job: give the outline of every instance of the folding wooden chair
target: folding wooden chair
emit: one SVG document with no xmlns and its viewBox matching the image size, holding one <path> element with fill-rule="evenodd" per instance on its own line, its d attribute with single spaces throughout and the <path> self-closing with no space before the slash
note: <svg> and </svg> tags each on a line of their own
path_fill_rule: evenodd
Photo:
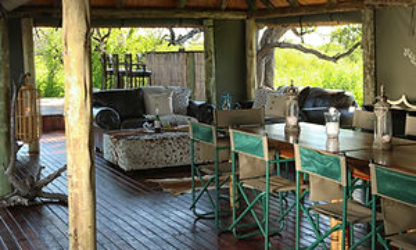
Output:
<svg viewBox="0 0 416 250">
<path fill-rule="evenodd" d="M 265 241 L 264 243 L 265 249 L 269 249 L 269 236 L 283 230 L 284 219 L 290 210 L 294 208 L 294 204 L 284 211 L 281 206 L 280 216 L 277 221 L 280 225 L 279 229 L 272 232 L 269 228 L 269 208 L 270 194 L 292 191 L 296 189 L 295 183 L 272 172 L 272 164 L 280 164 L 283 160 L 279 158 L 279 154 L 270 153 L 268 146 L 267 137 L 265 136 L 230 129 L 230 133 L 232 154 L 233 206 L 233 222 L 229 229 L 233 230 L 234 236 L 240 239 L 260 234 L 264 237 Z M 249 157 L 261 160 L 259 164 L 244 164 L 240 162 L 238 168 L 238 177 L 237 174 L 237 155 Z M 246 228 L 255 225 L 258 229 L 245 234 L 240 234 L 238 228 Z M 237 216 L 237 204 L 244 201 L 248 206 Z M 256 204 L 260 204 L 262 208 L 263 219 L 261 220 L 259 215 L 254 209 Z M 255 223 L 243 223 L 243 218 L 250 213 Z M 255 196 L 253 199 L 249 199 L 248 191 L 252 191 Z M 242 199 L 240 202 L 237 198 L 237 192 Z"/>
<path fill-rule="evenodd" d="M 295 151 L 297 178 L 297 192 L 296 205 L 297 209 L 296 230 L 296 249 L 300 249 L 299 229 L 300 227 L 300 210 L 305 214 L 313 229 L 316 235 L 316 241 L 304 249 L 314 249 L 320 244 L 324 250 L 328 248 L 323 241 L 332 233 L 342 229 L 342 249 L 344 250 L 346 245 L 346 229 L 348 225 L 352 227 L 353 224 L 360 223 L 371 223 L 373 218 L 373 210 L 362 204 L 352 200 L 352 190 L 356 188 L 363 188 L 366 186 L 352 187 L 351 182 L 350 173 L 346 165 L 346 159 L 344 156 L 319 152 L 319 151 L 295 145 Z M 316 204 L 307 209 L 301 203 L 300 191 L 301 193 L 300 178 L 301 174 L 307 174 L 312 178 L 321 178 L 342 186 L 343 192 L 342 197 L 342 201 L 337 202 Z M 319 215 L 321 215 L 341 221 L 341 222 L 324 233 L 321 232 L 319 222 Z M 350 236 L 351 245 L 349 249 L 354 249 L 362 244 L 367 240 L 372 239 L 373 231 L 359 241 L 355 243 L 353 232 Z M 315 192 L 320 192 L 320 187 L 310 185 L 310 196 Z M 315 220 L 311 217 L 310 210 L 316 213 Z M 379 213 L 375 219 L 380 220 L 381 216 Z M 372 246 L 375 247 L 375 242 L 372 240 Z"/>
<path fill-rule="evenodd" d="M 375 199 L 375 196 L 382 197 L 382 210 L 385 228 L 385 232 L 391 236 L 385 238 L 391 243 L 389 244 L 393 246 L 404 249 L 416 249 L 416 226 L 416 196 L 415 192 L 416 188 L 416 175 L 392 169 L 374 164 L 370 164 L 373 199 Z M 376 231 L 375 224 L 373 222 L 372 231 Z M 411 228 L 414 232 L 410 232 Z M 388 249 L 388 248 L 385 244 L 385 248 Z"/>
<path fill-rule="evenodd" d="M 353 123 L 352 125 L 354 129 L 359 129 L 365 131 L 371 132 L 374 131 L 374 125 L 375 119 L 374 114 L 373 112 L 356 109 L 354 113 L 353 119 Z"/>
<path fill-rule="evenodd" d="M 230 165 L 228 161 L 221 165 L 219 154 L 220 156 L 220 151 L 228 150 L 230 149 L 229 142 L 229 138 L 218 138 L 216 127 L 209 125 L 196 122 L 189 122 L 190 145 L 191 161 L 192 204 L 190 208 L 198 218 L 214 218 L 216 227 L 220 229 L 220 214 L 219 195 L 220 189 L 228 180 L 229 174 L 228 174 L 224 180 L 220 180 L 220 177 L 227 173 L 230 173 Z M 213 174 L 209 179 L 204 181 L 202 167 L 206 167 L 206 165 L 199 165 L 195 164 L 195 142 L 207 145 L 214 149 L 214 167 L 210 170 Z M 204 195 L 207 195 L 213 210 L 202 213 L 197 212 L 197 204 Z M 202 190 L 197 194 L 195 181 L 196 177 L 202 185 Z M 214 199 L 208 189 L 213 182 L 215 186 Z"/>
</svg>

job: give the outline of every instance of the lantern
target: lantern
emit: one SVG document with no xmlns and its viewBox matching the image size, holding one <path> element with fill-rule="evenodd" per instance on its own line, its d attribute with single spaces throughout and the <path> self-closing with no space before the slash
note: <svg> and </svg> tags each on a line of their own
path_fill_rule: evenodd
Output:
<svg viewBox="0 0 416 250">
<path fill-rule="evenodd" d="M 298 124 L 299 120 L 299 108 L 297 92 L 293 85 L 293 79 L 289 89 L 285 99 L 286 99 L 286 103 L 287 107 L 286 111 L 285 130 L 285 132 L 298 133 L 300 129 Z"/>
<path fill-rule="evenodd" d="M 21 141 L 25 143 L 31 143 L 39 139 L 41 130 L 41 118 L 39 104 L 39 91 L 30 84 L 28 84 L 30 80 L 28 73 L 26 76 L 26 84 L 20 88 L 17 97 L 15 111 L 15 133 L 16 139 Z"/>
<path fill-rule="evenodd" d="M 374 138 L 373 147 L 377 149 L 391 149 L 392 131 L 392 119 L 390 111 L 390 105 L 387 101 L 387 98 L 385 94 L 384 86 L 381 86 L 381 96 L 378 101 L 374 106 L 374 112 L 376 119 L 374 133 Z"/>
</svg>

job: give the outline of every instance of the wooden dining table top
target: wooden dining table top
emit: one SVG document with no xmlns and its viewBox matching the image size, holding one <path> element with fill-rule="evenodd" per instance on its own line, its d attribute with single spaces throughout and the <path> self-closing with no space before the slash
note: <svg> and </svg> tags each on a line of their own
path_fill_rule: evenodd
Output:
<svg viewBox="0 0 416 250">
<path fill-rule="evenodd" d="M 336 153 L 343 153 L 347 158 L 348 164 L 366 171 L 367 173 L 368 165 L 372 159 L 374 163 L 416 174 L 416 141 L 393 137 L 391 150 L 381 150 L 373 149 L 373 141 L 374 137 L 373 133 L 369 133 L 347 129 L 341 129 L 336 147 L 331 147 L 331 140 L 327 139 L 325 126 L 316 124 L 300 122 L 300 133 L 296 135 L 285 133 L 285 124 L 278 124 L 266 125 L 263 127 L 256 127 L 242 128 L 243 131 L 253 133 L 267 135 L 270 146 L 282 149 L 288 149 L 293 150 L 293 144 L 296 143 L 302 146 L 325 152 Z"/>
<path fill-rule="evenodd" d="M 327 139 L 326 130 L 325 126 L 323 125 L 301 122 L 300 125 L 300 133 L 296 134 L 290 133 L 285 133 L 285 123 L 266 125 L 263 127 L 252 127 L 242 128 L 241 130 L 252 133 L 267 135 L 270 145 L 276 147 L 284 147 L 282 148 L 293 147 L 294 142 L 301 146 L 310 148 L 325 152 L 338 153 L 342 153 L 359 150 L 372 149 L 374 136 L 373 133 L 364 132 L 348 129 L 340 129 L 340 133 L 337 140 L 331 139 Z M 394 137 L 392 141 L 393 147 L 405 145 L 416 145 L 416 141 L 398 138 Z"/>
</svg>

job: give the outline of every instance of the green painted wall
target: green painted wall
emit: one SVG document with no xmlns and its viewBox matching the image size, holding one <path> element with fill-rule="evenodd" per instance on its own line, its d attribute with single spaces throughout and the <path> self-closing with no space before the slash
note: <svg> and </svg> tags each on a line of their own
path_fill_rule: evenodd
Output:
<svg viewBox="0 0 416 250">
<path fill-rule="evenodd" d="M 219 101 L 222 94 L 227 93 L 231 94 L 233 102 L 246 99 L 246 71 L 245 48 L 245 22 L 240 20 L 216 20 L 214 23 L 214 38 L 216 62 L 216 82 L 217 100 Z"/>
<path fill-rule="evenodd" d="M 400 98 L 402 94 L 406 94 L 411 102 L 416 102 L 416 65 L 412 64 L 411 59 L 403 54 L 406 48 L 410 49 L 415 56 L 414 63 L 416 64 L 416 14 L 414 15 L 412 23 L 412 17 L 411 8 L 389 8 L 387 9 L 381 9 L 376 11 L 376 71 L 378 91 L 381 84 L 385 85 L 387 90 L 388 98 L 394 100 Z"/>
</svg>

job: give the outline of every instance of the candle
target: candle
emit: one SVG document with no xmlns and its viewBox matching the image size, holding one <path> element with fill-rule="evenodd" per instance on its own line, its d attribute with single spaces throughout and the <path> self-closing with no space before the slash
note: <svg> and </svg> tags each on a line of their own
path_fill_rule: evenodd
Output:
<svg viewBox="0 0 416 250">
<path fill-rule="evenodd" d="M 327 136 L 330 138 L 334 138 L 338 137 L 339 131 L 339 123 L 337 122 L 327 122 L 326 124 L 326 128 Z"/>
</svg>

